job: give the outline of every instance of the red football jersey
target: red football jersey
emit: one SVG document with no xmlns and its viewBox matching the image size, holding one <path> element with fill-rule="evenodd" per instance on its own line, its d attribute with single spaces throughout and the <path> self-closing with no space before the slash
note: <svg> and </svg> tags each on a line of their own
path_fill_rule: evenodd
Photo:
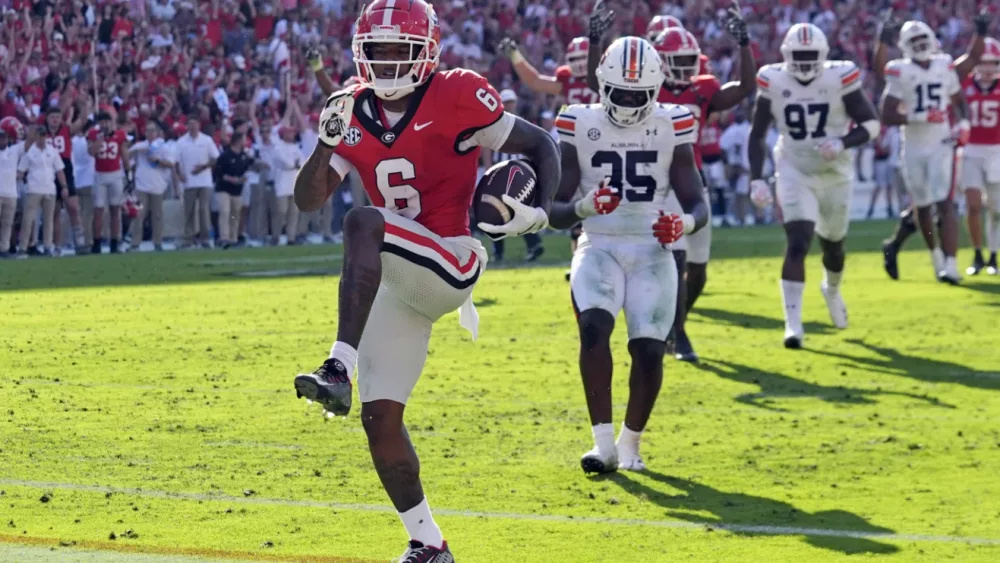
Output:
<svg viewBox="0 0 1000 563">
<path fill-rule="evenodd" d="M 599 94 L 590 89 L 588 85 L 585 77 L 577 77 L 573 76 L 569 66 L 564 65 L 557 68 L 555 78 L 561 83 L 563 90 L 563 94 L 568 104 L 591 104 L 600 102 Z"/>
<path fill-rule="evenodd" d="M 711 75 L 700 75 L 692 78 L 690 84 L 680 89 L 669 89 L 664 85 L 660 90 L 657 101 L 661 103 L 671 103 L 685 106 L 692 112 L 700 127 L 704 127 L 709 113 L 712 99 L 721 88 L 721 84 L 717 78 Z M 696 163 L 700 169 L 702 163 L 700 145 L 696 144 L 694 148 Z"/>
<path fill-rule="evenodd" d="M 702 158 L 716 158 L 721 156 L 722 150 L 720 143 L 720 139 L 722 134 L 722 128 L 716 123 L 714 124 L 707 124 L 702 127 L 699 133 L 699 140 L 698 145 Z"/>
<path fill-rule="evenodd" d="M 414 220 L 439 236 L 446 237 L 469 235 L 469 211 L 476 185 L 480 148 L 466 143 L 476 132 L 497 122 L 504 114 L 499 95 L 486 79 L 474 72 L 462 68 L 433 73 L 430 79 L 411 94 L 408 110 L 394 126 L 388 127 L 381 104 L 370 88 L 352 85 L 355 103 L 351 125 L 334 152 L 349 162 L 358 173 L 373 204 Z"/>
<path fill-rule="evenodd" d="M 49 135 L 47 139 L 47 144 L 55 149 L 63 159 L 71 159 L 72 155 L 72 148 L 70 132 L 68 126 L 63 124 L 57 132 L 53 133 L 49 131 Z M 41 124 L 46 126 L 46 130 L 48 130 L 45 120 L 45 116 L 43 114 Z"/>
<path fill-rule="evenodd" d="M 105 173 L 116 172 L 122 169 L 122 156 L 127 138 L 126 134 L 123 130 L 117 129 L 107 135 L 101 132 L 98 127 L 91 129 L 87 136 L 88 141 L 98 141 L 100 145 L 98 152 L 95 158 L 95 171 L 99 173 Z"/>
<path fill-rule="evenodd" d="M 1000 80 L 996 80 L 991 84 L 984 88 L 975 80 L 973 76 L 969 76 L 963 81 L 962 86 L 968 105 L 971 128 L 969 145 L 1000 145 Z"/>
</svg>

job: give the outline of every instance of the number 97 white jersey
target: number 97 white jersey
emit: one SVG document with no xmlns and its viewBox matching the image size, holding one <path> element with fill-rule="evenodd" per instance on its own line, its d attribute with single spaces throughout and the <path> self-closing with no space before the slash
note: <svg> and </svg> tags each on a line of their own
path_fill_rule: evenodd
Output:
<svg viewBox="0 0 1000 563">
<path fill-rule="evenodd" d="M 842 99 L 846 95 L 862 88 L 861 72 L 854 63 L 846 61 L 826 61 L 820 74 L 809 83 L 803 84 L 785 70 L 783 63 L 773 64 L 762 67 L 757 74 L 758 97 L 770 101 L 772 115 L 780 134 L 775 150 L 775 158 L 786 161 L 805 174 L 827 173 L 850 173 L 851 157 L 846 150 L 833 162 L 824 160 L 816 148 L 823 141 L 845 135 L 851 122 Z"/>
<path fill-rule="evenodd" d="M 643 123 L 632 127 L 620 127 L 609 122 L 602 104 L 565 106 L 555 122 L 560 141 L 576 147 L 581 174 L 578 196 L 582 196 L 598 186 L 605 177 L 610 177 L 610 185 L 619 188 L 622 197 L 620 206 L 611 214 L 586 218 L 582 224 L 587 233 L 600 234 L 651 237 L 651 227 L 661 211 L 666 210 L 669 188 L 669 172 L 675 146 L 682 144 L 695 144 L 698 124 L 690 110 L 682 106 L 671 104 L 657 104 L 650 118 Z"/>
</svg>

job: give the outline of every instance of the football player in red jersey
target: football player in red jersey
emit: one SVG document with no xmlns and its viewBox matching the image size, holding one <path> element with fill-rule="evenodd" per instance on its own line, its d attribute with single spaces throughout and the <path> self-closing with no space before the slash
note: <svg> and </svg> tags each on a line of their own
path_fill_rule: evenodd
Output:
<svg viewBox="0 0 1000 563">
<path fill-rule="evenodd" d="M 95 157 L 95 184 L 93 188 L 93 203 L 94 211 L 93 224 L 94 242 L 91 249 L 91 254 L 100 254 L 102 250 L 102 243 L 100 235 L 103 231 L 103 210 L 106 206 L 109 211 L 110 227 L 110 253 L 118 253 L 121 236 L 121 206 L 124 202 L 125 170 L 129 169 L 127 136 L 123 130 L 114 127 L 111 115 L 106 112 L 101 112 L 96 115 L 97 126 L 91 129 L 87 136 L 89 153 Z"/>
<path fill-rule="evenodd" d="M 683 29 L 671 28 L 661 33 L 654 45 L 661 57 L 666 78 L 658 96 L 658 102 L 678 104 L 689 108 L 702 129 L 711 113 L 718 113 L 734 107 L 751 95 L 755 89 L 757 69 L 751 47 L 746 23 L 737 9 L 731 8 L 726 28 L 740 46 L 740 80 L 722 86 L 714 75 L 696 75 L 701 54 L 697 41 L 691 33 Z M 673 246 L 680 276 L 686 281 L 678 285 L 679 292 L 673 337 L 675 342 L 675 357 L 679 360 L 693 362 L 698 360 L 685 329 L 686 316 L 702 292 L 707 281 L 707 264 L 710 258 L 711 223 L 708 228 L 702 229 Z M 696 162 L 704 178 L 702 157 L 699 145 L 695 145 Z M 706 190 L 704 195 L 707 203 L 711 198 Z M 675 209 L 679 208 L 679 204 L 672 202 Z"/>
<path fill-rule="evenodd" d="M 599 99 L 597 92 L 588 87 L 586 77 L 589 40 L 585 37 L 577 37 L 571 41 L 567 48 L 566 55 L 567 64 L 557 67 L 555 76 L 541 75 L 521 54 L 515 41 L 508 37 L 501 41 L 499 48 L 511 61 L 514 71 L 523 84 L 533 91 L 553 95 L 563 95 L 567 104 L 586 104 L 597 103 Z"/>
<path fill-rule="evenodd" d="M 965 271 L 969 275 L 977 275 L 984 267 L 990 275 L 998 274 L 997 252 L 1000 241 L 1000 151 L 1000 42 L 992 38 L 986 38 L 984 52 L 972 76 L 967 77 L 962 84 L 968 105 L 971 125 L 969 141 L 965 147 L 961 170 L 968 208 L 967 223 L 971 240 L 975 249 L 973 264 Z M 988 262 L 982 258 L 983 234 L 982 213 L 984 209 L 984 201 L 987 212 L 987 241 L 990 253 Z"/>
<path fill-rule="evenodd" d="M 47 109 L 42 123 L 46 130 L 48 144 L 54 148 L 59 153 L 65 167 L 63 171 L 66 179 L 68 196 L 64 201 L 60 192 L 57 198 L 67 211 L 72 229 L 77 254 L 81 254 L 86 251 L 78 199 L 74 179 L 72 161 L 72 137 L 80 133 L 86 126 L 88 118 L 86 112 L 81 112 L 81 116 L 71 123 L 66 123 L 61 108 L 55 106 Z M 54 224 L 55 231 L 54 238 L 58 250 L 60 221 L 56 220 Z"/>
<path fill-rule="evenodd" d="M 649 42 L 655 45 L 658 37 L 665 31 L 669 29 L 683 29 L 683 25 L 680 19 L 673 16 L 669 16 L 656 15 L 649 23 L 646 30 L 646 37 Z M 711 74 L 711 69 L 710 60 L 706 55 L 699 53 L 698 58 L 698 75 L 704 75 Z"/>
<path fill-rule="evenodd" d="M 441 563 L 454 561 L 428 506 L 419 477 L 419 463 L 403 423 L 405 405 L 423 369 L 433 322 L 458 308 L 460 321 L 475 337 L 479 320 L 470 296 L 487 260 L 486 250 L 470 235 L 468 215 L 475 187 L 481 145 L 500 152 L 522 154 L 531 162 L 537 176 L 536 208 L 503 196 L 514 213 L 510 223 L 498 226 L 479 224 L 481 230 L 502 236 L 536 233 L 548 224 L 547 213 L 561 177 L 559 151 L 551 137 L 540 128 L 503 111 L 497 91 L 481 76 L 464 68 L 438 72 L 440 31 L 434 9 L 423 0 L 375 0 L 360 13 L 352 48 L 361 83 L 330 96 L 320 117 L 319 143 L 299 173 L 295 187 L 295 202 L 303 212 L 318 209 L 352 169 L 357 171 L 374 206 L 352 209 L 344 219 L 344 262 L 340 284 L 337 337 L 326 362 L 313 373 L 294 378 L 297 394 L 321 403 L 330 414 L 346 415 L 351 408 L 354 367 L 358 366 L 361 417 L 376 470 L 410 537 L 409 547 L 400 560 L 408 563 Z"/>
</svg>

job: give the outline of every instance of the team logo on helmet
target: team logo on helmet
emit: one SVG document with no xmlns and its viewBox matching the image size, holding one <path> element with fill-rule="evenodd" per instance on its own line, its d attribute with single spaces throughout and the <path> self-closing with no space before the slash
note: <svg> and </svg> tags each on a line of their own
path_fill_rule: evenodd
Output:
<svg viewBox="0 0 1000 563">
<path fill-rule="evenodd" d="M 361 141 L 362 137 L 362 131 L 356 126 L 351 126 L 347 131 L 343 138 L 346 145 L 351 146 L 355 146 Z"/>
</svg>

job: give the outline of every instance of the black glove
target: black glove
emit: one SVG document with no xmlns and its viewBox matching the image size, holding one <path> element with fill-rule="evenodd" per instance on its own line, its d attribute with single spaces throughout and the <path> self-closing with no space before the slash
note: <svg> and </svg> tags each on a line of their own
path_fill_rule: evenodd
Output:
<svg viewBox="0 0 1000 563">
<path fill-rule="evenodd" d="M 734 0 L 733 5 L 727 10 L 728 17 L 725 23 L 725 27 L 728 33 L 737 41 L 740 46 L 748 46 L 750 39 L 748 25 L 743 17 L 738 3 Z"/>
<path fill-rule="evenodd" d="M 894 45 L 899 31 L 902 26 L 902 22 L 893 16 L 893 10 L 890 8 L 885 14 L 882 20 L 879 24 L 878 31 L 879 41 L 884 44 L 890 46 Z"/>
<path fill-rule="evenodd" d="M 974 24 L 976 29 L 976 33 L 980 36 L 985 36 L 988 34 L 988 30 L 991 19 L 988 9 L 984 7 L 973 19 Z"/>
<path fill-rule="evenodd" d="M 506 37 L 499 43 L 498 47 L 501 53 L 509 59 L 513 56 L 513 54 L 519 50 L 516 40 Z"/>
<path fill-rule="evenodd" d="M 615 12 L 605 7 L 604 0 L 597 0 L 589 16 L 589 40 L 593 43 L 599 43 L 614 21 L 615 17 Z"/>
<path fill-rule="evenodd" d="M 309 48 L 305 54 L 306 60 L 310 67 L 313 71 L 317 71 L 323 68 L 322 58 L 319 52 L 316 48 Z"/>
</svg>

